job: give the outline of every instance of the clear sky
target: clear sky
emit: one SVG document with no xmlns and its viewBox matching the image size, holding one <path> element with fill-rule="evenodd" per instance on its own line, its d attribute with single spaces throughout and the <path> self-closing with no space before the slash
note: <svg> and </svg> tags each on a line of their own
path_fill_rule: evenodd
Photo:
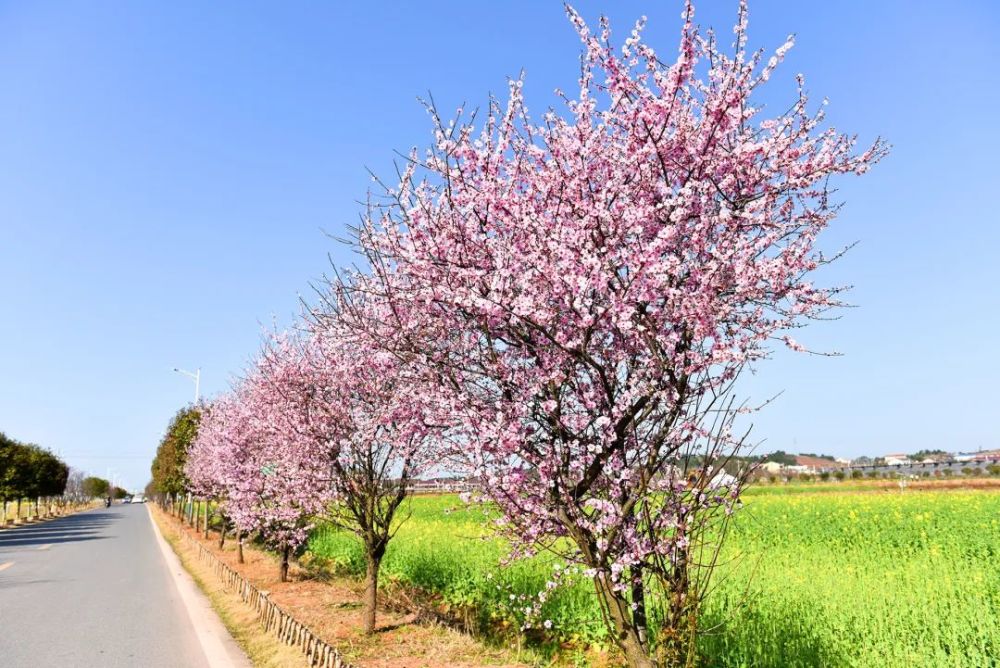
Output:
<svg viewBox="0 0 1000 668">
<path fill-rule="evenodd" d="M 262 326 L 291 319 L 300 293 L 346 253 L 328 237 L 354 221 L 369 181 L 364 168 L 389 175 L 394 151 L 428 144 L 430 125 L 416 98 L 430 90 L 443 110 L 505 90 L 506 77 L 525 69 L 527 103 L 537 113 L 553 102 L 554 87 L 573 88 L 580 45 L 556 0 L 519 2 L 207 3 L 8 2 L 0 5 L 0 431 L 58 450 L 70 464 L 104 476 L 111 467 L 133 489 L 145 485 L 156 444 L 173 412 L 192 398 L 193 385 L 170 368 L 202 368 L 205 394 L 222 392 L 258 345 Z M 895 146 L 890 157 L 864 178 L 840 181 L 845 210 L 822 243 L 828 251 L 853 240 L 861 243 L 824 277 L 831 283 L 853 283 L 855 309 L 795 337 L 813 348 L 844 352 L 839 359 L 781 353 L 746 385 L 760 399 L 782 389 L 784 394 L 757 417 L 755 432 L 766 448 L 854 455 L 933 448 L 1000 447 L 998 413 L 1000 275 L 998 207 L 1000 4 L 992 1 L 856 0 L 820 3 L 795 0 L 751 0 L 751 44 L 775 48 L 793 31 L 798 40 L 764 101 L 783 111 L 794 94 L 793 74 L 802 71 L 817 102 L 826 95 L 831 123 L 868 141 L 881 133 Z M 588 20 L 608 11 L 621 37 L 637 16 L 648 14 L 650 42 L 665 56 L 675 53 L 681 2 L 579 2 Z M 701 0 L 696 18 L 729 39 L 736 0 Z"/>
</svg>

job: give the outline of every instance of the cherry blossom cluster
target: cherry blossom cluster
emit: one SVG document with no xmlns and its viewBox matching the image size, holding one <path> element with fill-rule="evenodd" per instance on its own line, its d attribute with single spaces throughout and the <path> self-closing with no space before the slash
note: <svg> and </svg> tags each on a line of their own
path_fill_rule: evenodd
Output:
<svg viewBox="0 0 1000 668">
<path fill-rule="evenodd" d="M 405 366 L 396 355 L 366 345 L 371 341 L 340 324 L 343 318 L 332 312 L 307 317 L 296 331 L 270 337 L 244 378 L 207 408 L 199 433 L 189 452 L 186 471 L 193 493 L 219 500 L 235 527 L 247 533 L 260 532 L 274 545 L 295 548 L 306 539 L 312 519 L 323 516 L 356 531 L 359 518 L 343 516 L 343 512 L 366 511 L 359 495 L 378 496 L 390 482 L 405 484 L 430 464 L 435 431 L 426 419 L 423 404 L 410 396 Z M 351 313 L 362 319 L 364 310 L 354 308 Z"/>
</svg>

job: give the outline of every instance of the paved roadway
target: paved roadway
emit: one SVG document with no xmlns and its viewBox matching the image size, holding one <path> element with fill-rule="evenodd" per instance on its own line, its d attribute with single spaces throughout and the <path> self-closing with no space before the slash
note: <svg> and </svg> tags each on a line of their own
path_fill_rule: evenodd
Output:
<svg viewBox="0 0 1000 668">
<path fill-rule="evenodd" d="M 138 504 L 102 508 L 34 525 L 0 530 L 0 666 L 7 668 L 88 667 L 109 668 L 202 668 L 208 665 L 188 615 L 182 603 L 155 538 L 146 506 Z"/>
</svg>

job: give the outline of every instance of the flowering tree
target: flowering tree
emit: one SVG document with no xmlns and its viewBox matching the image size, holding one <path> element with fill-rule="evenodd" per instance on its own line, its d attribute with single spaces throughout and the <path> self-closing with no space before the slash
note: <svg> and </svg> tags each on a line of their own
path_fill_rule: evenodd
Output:
<svg viewBox="0 0 1000 668">
<path fill-rule="evenodd" d="M 371 346 L 371 341 L 344 323 L 347 318 L 355 325 L 373 321 L 373 305 L 350 301 L 349 297 L 339 293 L 326 302 L 332 309 L 315 313 L 301 348 L 302 361 L 298 375 L 288 377 L 282 391 L 294 406 L 302 436 L 311 442 L 305 449 L 318 457 L 317 467 L 326 470 L 324 496 L 332 501 L 325 506 L 325 517 L 335 525 L 359 536 L 366 555 L 366 584 L 363 615 L 366 634 L 375 631 L 378 574 L 385 551 L 400 522 L 399 511 L 408 494 L 409 481 L 426 467 L 433 445 L 433 431 L 427 424 L 421 401 L 410 392 L 409 366 L 399 357 Z"/>
<path fill-rule="evenodd" d="M 232 392 L 212 403 L 190 451 L 185 471 L 198 491 L 224 500 L 225 509 L 240 535 L 258 532 L 281 553 L 280 580 L 287 580 L 290 554 L 307 539 L 310 519 L 322 510 L 328 498 L 328 473 L 311 441 L 306 437 L 297 403 L 287 390 L 294 378 L 301 377 L 303 358 L 296 346 L 288 338 L 277 338 L 262 352 L 248 376 Z"/>
<path fill-rule="evenodd" d="M 829 176 L 864 172 L 886 152 L 881 141 L 856 154 L 852 138 L 821 127 L 823 113 L 810 113 L 801 78 L 796 101 L 785 114 L 766 118 L 752 100 L 791 46 L 790 40 L 771 57 L 746 51 L 746 7 L 741 3 L 733 56 L 696 30 L 688 3 L 677 58 L 666 64 L 641 38 L 642 21 L 617 51 L 605 21 L 595 36 L 571 8 L 568 13 L 584 44 L 579 92 L 562 115 L 550 111 L 536 124 L 522 102 L 522 80 L 512 82 L 506 106 L 492 101 L 485 123 L 442 121 L 434 108 L 435 143 L 425 156 L 413 155 L 397 187 L 386 188 L 388 200 L 372 205 L 357 238 L 371 271 L 352 285 L 354 292 L 389 304 L 386 322 L 399 336 L 371 337 L 373 344 L 397 355 L 410 354 L 430 375 L 417 391 L 449 407 L 458 451 L 481 478 L 483 492 L 503 512 L 509 537 L 525 551 L 548 549 L 581 565 L 592 578 L 611 633 L 633 667 L 682 662 L 693 653 L 698 608 L 716 552 L 707 543 L 738 499 L 739 483 L 720 486 L 713 470 L 744 443 L 731 429 L 737 406 L 730 388 L 742 370 L 767 357 L 773 341 L 801 350 L 787 332 L 839 304 L 837 289 L 815 286 L 809 276 L 829 259 L 815 249 L 815 239 L 838 212 L 830 199 Z M 655 635 L 645 628 L 652 611 L 663 622 Z"/>
<path fill-rule="evenodd" d="M 232 414 L 238 407 L 233 405 L 231 396 L 221 398 L 211 405 L 202 408 L 202 427 L 189 447 L 183 473 L 188 482 L 187 489 L 197 496 L 216 500 L 222 520 L 220 547 L 223 547 L 229 514 L 227 501 L 230 488 L 234 481 L 233 466 L 238 464 L 237 456 L 239 439 L 235 439 L 231 431 L 235 425 L 229 422 L 234 418 Z M 243 562 L 242 547 L 243 529 L 237 526 L 237 537 L 239 562 Z M 214 413 L 211 419 L 207 418 L 210 413 Z"/>
<path fill-rule="evenodd" d="M 398 356 L 366 346 L 368 340 L 342 324 L 346 312 L 358 323 L 371 321 L 371 308 L 355 302 L 340 301 L 336 310 L 315 313 L 304 336 L 277 336 L 262 352 L 251 374 L 230 394 L 211 405 L 190 453 L 185 471 L 194 492 L 220 500 L 240 532 L 261 531 L 283 554 L 281 577 L 285 580 L 289 553 L 306 539 L 309 519 L 320 516 L 358 535 L 365 549 L 367 567 L 364 617 L 366 633 L 374 632 L 379 567 L 388 544 L 399 524 L 398 511 L 406 498 L 409 481 L 425 467 L 433 440 L 420 402 L 409 395 L 408 368 Z"/>
</svg>

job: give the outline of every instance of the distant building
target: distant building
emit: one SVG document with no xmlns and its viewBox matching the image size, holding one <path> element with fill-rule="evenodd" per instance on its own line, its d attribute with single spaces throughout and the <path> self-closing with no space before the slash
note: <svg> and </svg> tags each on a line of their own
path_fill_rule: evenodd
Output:
<svg viewBox="0 0 1000 668">
<path fill-rule="evenodd" d="M 797 472 L 810 473 L 816 473 L 831 469 L 838 468 L 838 463 L 834 460 L 824 458 L 801 455 L 794 455 L 795 465 L 789 468 Z"/>
<path fill-rule="evenodd" d="M 411 480 L 407 486 L 407 490 L 412 493 L 452 493 L 469 491 L 477 488 L 477 480 L 470 478 L 444 477 L 439 478 L 419 479 Z"/>
<path fill-rule="evenodd" d="M 992 450 L 988 451 L 981 451 L 969 453 L 959 453 L 955 455 L 954 460 L 960 462 L 970 462 L 974 461 L 983 462 L 1000 462 L 1000 450 Z"/>
<path fill-rule="evenodd" d="M 768 461 L 763 463 L 759 468 L 769 474 L 776 474 L 781 472 L 784 467 L 781 463 L 772 461 Z"/>
<path fill-rule="evenodd" d="M 885 455 L 881 458 L 884 460 L 886 466 L 899 466 L 912 463 L 908 455 L 904 453 L 894 453 Z"/>
<path fill-rule="evenodd" d="M 729 488 L 735 486 L 738 482 L 737 478 L 727 473 L 723 470 L 718 470 L 708 484 L 709 489 Z"/>
</svg>

